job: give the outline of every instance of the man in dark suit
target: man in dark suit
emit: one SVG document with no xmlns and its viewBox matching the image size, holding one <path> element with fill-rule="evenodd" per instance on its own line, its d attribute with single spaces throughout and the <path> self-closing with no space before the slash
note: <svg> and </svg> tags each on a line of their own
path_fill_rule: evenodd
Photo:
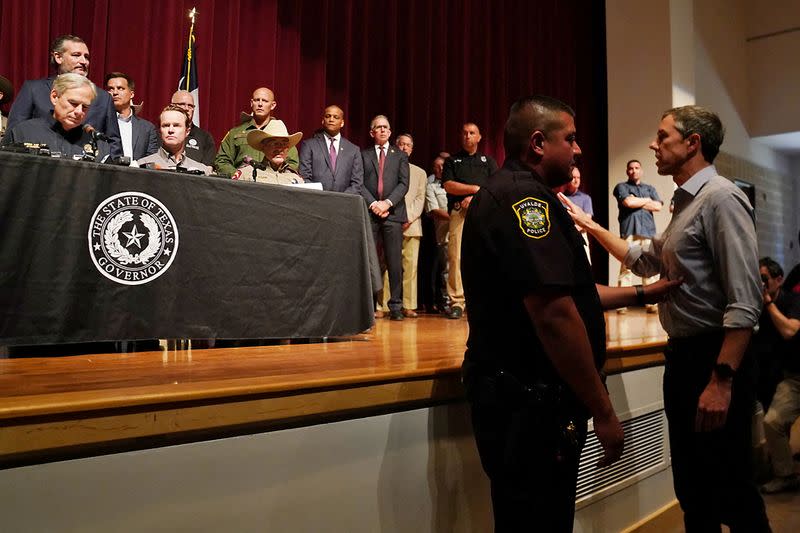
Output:
<svg viewBox="0 0 800 533">
<path fill-rule="evenodd" d="M 136 116 L 132 103 L 134 95 L 135 83 L 127 74 L 120 72 L 111 72 L 105 76 L 106 89 L 112 98 L 117 115 L 124 155 L 134 160 L 138 160 L 155 153 L 159 147 L 159 138 L 153 124 L 148 121 Z"/>
<path fill-rule="evenodd" d="M 8 126 L 10 128 L 19 123 L 34 118 L 50 118 L 54 112 L 50 97 L 55 76 L 47 78 L 25 81 L 9 113 Z M 89 62 L 89 49 L 82 39 L 73 35 L 61 35 L 53 41 L 50 54 L 51 65 L 55 67 L 58 75 L 72 72 L 88 77 Z M 92 126 L 96 130 L 103 133 L 108 137 L 112 156 L 119 156 L 123 154 L 116 114 L 111 98 L 106 92 L 99 91 L 89 110 L 85 123 Z"/>
<path fill-rule="evenodd" d="M 390 296 L 388 303 L 391 320 L 403 320 L 402 307 L 402 255 L 403 225 L 407 220 L 405 197 L 409 184 L 409 165 L 407 155 L 389 144 L 391 129 L 387 116 L 378 115 L 371 120 L 370 135 L 374 141 L 374 145 L 361 151 L 365 179 L 361 191 L 370 211 L 370 220 L 375 243 L 382 237 L 383 258 L 389 274 Z M 376 313 L 376 317 L 381 317 L 383 313 Z"/>
<path fill-rule="evenodd" d="M 307 181 L 321 183 L 324 190 L 356 194 L 360 194 L 363 183 L 363 169 L 361 153 L 358 147 L 343 137 L 340 132 L 344 125 L 343 112 L 340 107 L 333 105 L 325 108 L 322 122 L 322 126 L 324 131 L 305 141 L 301 146 L 299 155 L 300 159 L 299 173 Z"/>
<path fill-rule="evenodd" d="M 208 166 L 213 166 L 217 150 L 213 136 L 207 131 L 201 128 L 195 124 L 191 129 L 187 137 L 186 150 L 187 155 L 192 159 L 200 162 Z M 196 106 L 191 92 L 185 90 L 178 90 L 172 95 L 171 103 L 183 109 L 189 116 L 192 122 Z"/>
</svg>

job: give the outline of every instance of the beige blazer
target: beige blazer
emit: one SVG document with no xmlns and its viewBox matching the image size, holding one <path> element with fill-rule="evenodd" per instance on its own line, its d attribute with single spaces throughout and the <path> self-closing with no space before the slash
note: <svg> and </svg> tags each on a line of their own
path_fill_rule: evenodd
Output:
<svg viewBox="0 0 800 533">
<path fill-rule="evenodd" d="M 402 233 L 406 237 L 422 237 L 422 226 L 420 218 L 423 212 L 426 198 L 427 176 L 423 169 L 413 164 L 409 164 L 410 172 L 409 187 L 405 197 L 405 201 L 408 221 L 412 224 Z"/>
</svg>

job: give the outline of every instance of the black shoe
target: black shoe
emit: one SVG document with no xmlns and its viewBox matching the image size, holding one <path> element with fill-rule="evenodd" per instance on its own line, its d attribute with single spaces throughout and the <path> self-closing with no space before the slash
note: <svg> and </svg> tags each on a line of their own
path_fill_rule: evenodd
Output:
<svg viewBox="0 0 800 533">
<path fill-rule="evenodd" d="M 404 317 L 402 311 L 398 310 L 394 310 L 390 311 L 389 316 L 390 320 L 396 321 L 400 321 L 404 320 Z"/>
<path fill-rule="evenodd" d="M 450 313 L 446 316 L 450 319 L 459 319 L 463 316 L 463 312 L 462 308 L 455 306 L 453 306 L 450 311 Z"/>
</svg>

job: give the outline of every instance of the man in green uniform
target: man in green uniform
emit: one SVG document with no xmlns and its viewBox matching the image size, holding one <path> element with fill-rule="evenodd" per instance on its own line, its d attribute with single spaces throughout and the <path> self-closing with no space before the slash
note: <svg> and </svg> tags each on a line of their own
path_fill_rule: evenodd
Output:
<svg viewBox="0 0 800 533">
<path fill-rule="evenodd" d="M 254 91 L 250 101 L 252 115 L 251 119 L 229 130 L 222 141 L 218 152 L 214 160 L 214 166 L 218 174 L 227 177 L 231 177 L 237 169 L 241 167 L 247 156 L 260 163 L 264 157 L 264 153 L 254 149 L 247 143 L 247 134 L 256 129 L 263 130 L 272 119 L 272 112 L 277 105 L 273 91 L 265 87 L 261 87 Z M 289 166 L 296 171 L 299 163 L 298 153 L 295 146 L 289 150 L 288 159 Z"/>
</svg>

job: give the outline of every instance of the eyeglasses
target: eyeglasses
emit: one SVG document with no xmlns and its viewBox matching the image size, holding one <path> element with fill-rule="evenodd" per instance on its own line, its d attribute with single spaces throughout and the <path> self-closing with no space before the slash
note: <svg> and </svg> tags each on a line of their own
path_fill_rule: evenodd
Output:
<svg viewBox="0 0 800 533">
<path fill-rule="evenodd" d="M 760 276 L 763 283 L 767 283 L 769 281 L 769 277 L 765 275 L 761 274 L 763 275 Z"/>
<path fill-rule="evenodd" d="M 172 102 L 172 106 L 173 105 L 184 108 L 194 109 L 195 108 L 195 104 L 185 103 Z"/>
</svg>

